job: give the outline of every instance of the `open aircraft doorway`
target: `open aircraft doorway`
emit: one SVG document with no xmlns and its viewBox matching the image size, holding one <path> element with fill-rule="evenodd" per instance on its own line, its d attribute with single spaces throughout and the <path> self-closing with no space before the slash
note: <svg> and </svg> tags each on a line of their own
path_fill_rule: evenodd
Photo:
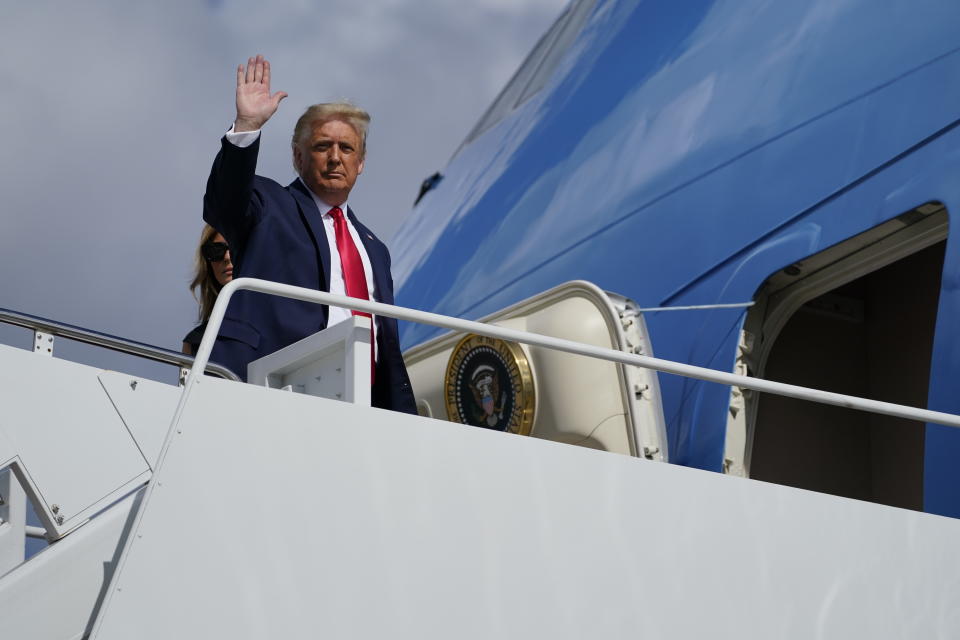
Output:
<svg viewBox="0 0 960 640">
<path fill-rule="evenodd" d="M 928 203 L 771 275 L 760 288 L 745 321 L 737 361 L 737 371 L 772 380 L 925 408 L 948 224 L 947 210 L 939 203 Z M 733 388 L 728 422 L 724 470 L 729 473 L 805 489 L 916 510 L 923 510 L 924 425 L 911 421 L 757 393 Z"/>
<path fill-rule="evenodd" d="M 563 352 L 468 335 L 447 334 L 405 351 L 404 356 L 421 415 L 595 449 L 660 461 L 668 461 L 667 440 L 657 373 L 651 370 L 587 358 Z M 653 350 L 642 314 L 633 300 L 602 290 L 587 281 L 570 281 L 482 318 L 481 322 L 651 357 Z M 484 420 L 481 386 L 492 377 L 497 381 L 488 385 L 496 390 L 488 400 L 488 420 Z M 495 419 L 502 406 L 515 418 Z"/>
</svg>

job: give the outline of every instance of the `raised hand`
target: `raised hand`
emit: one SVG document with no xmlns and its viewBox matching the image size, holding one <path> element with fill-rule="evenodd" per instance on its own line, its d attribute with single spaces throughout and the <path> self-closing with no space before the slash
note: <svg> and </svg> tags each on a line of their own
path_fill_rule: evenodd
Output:
<svg viewBox="0 0 960 640">
<path fill-rule="evenodd" d="M 234 128 L 235 132 L 259 130 L 276 111 L 281 100 L 287 97 L 287 93 L 280 91 L 270 95 L 270 64 L 261 54 L 254 57 L 249 58 L 246 68 L 241 64 L 237 69 L 236 107 L 237 112 Z"/>
</svg>

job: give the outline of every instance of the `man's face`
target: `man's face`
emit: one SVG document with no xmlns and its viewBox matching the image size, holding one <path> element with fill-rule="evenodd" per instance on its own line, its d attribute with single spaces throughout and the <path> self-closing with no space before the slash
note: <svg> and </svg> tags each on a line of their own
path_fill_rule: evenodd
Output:
<svg viewBox="0 0 960 640">
<path fill-rule="evenodd" d="M 338 206 L 344 203 L 364 165 L 359 136 L 351 125 L 341 120 L 334 119 L 313 124 L 312 131 L 293 148 L 295 166 L 306 185 L 328 205 Z"/>
</svg>

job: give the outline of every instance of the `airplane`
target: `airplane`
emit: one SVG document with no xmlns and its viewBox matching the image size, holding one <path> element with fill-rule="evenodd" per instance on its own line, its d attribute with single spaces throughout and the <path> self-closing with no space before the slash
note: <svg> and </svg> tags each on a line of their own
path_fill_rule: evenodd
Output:
<svg viewBox="0 0 960 640">
<path fill-rule="evenodd" d="M 399 304 L 476 319 L 567 281 L 585 280 L 656 310 L 643 313 L 655 354 L 669 360 L 956 413 L 959 409 L 958 244 L 947 236 L 951 213 L 959 209 L 960 53 L 953 34 L 960 21 L 960 6 L 953 2 L 875 3 L 831 0 L 794 3 L 573 2 L 541 40 L 442 171 L 426 182 L 413 212 L 392 243 Z M 664 375 L 659 378 L 670 462 L 954 517 L 960 516 L 960 434 L 949 428 L 881 418 L 731 390 L 721 385 Z M 402 338 L 408 348 L 437 335 L 435 329 L 407 325 Z"/>
<path fill-rule="evenodd" d="M 34 330 L 31 349 L 0 348 L 0 635 L 19 638 L 315 637 L 785 637 L 954 637 L 958 630 L 955 540 L 960 528 L 954 453 L 960 446 L 957 376 L 957 244 L 948 233 L 951 213 L 960 209 L 959 47 L 952 41 L 960 8 L 945 0 L 763 2 L 572 0 L 443 169 L 423 182 L 411 215 L 392 243 L 398 307 L 245 278 L 224 286 L 196 358 L 1 309 L 0 320 Z M 240 288 L 398 317 L 420 417 L 369 408 L 369 319 L 357 316 L 250 364 L 246 385 L 208 359 L 229 298 Z M 179 387 L 51 357 L 57 335 L 188 368 Z M 28 559 L 22 550 L 28 536 L 50 544 Z M 35 509 L 41 526 L 26 525 L 26 504 Z"/>
</svg>

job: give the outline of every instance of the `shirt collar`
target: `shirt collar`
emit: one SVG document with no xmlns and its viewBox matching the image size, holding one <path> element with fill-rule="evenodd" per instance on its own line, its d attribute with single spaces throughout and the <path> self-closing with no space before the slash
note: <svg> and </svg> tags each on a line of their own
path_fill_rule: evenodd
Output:
<svg viewBox="0 0 960 640">
<path fill-rule="evenodd" d="M 309 194 L 310 194 L 318 208 L 322 216 L 326 217 L 330 217 L 330 210 L 335 207 L 325 202 L 314 193 L 306 184 L 301 177 L 298 177 L 301 183 Z M 343 211 L 345 216 L 348 209 L 348 202 L 345 202 L 338 207 Z"/>
</svg>

